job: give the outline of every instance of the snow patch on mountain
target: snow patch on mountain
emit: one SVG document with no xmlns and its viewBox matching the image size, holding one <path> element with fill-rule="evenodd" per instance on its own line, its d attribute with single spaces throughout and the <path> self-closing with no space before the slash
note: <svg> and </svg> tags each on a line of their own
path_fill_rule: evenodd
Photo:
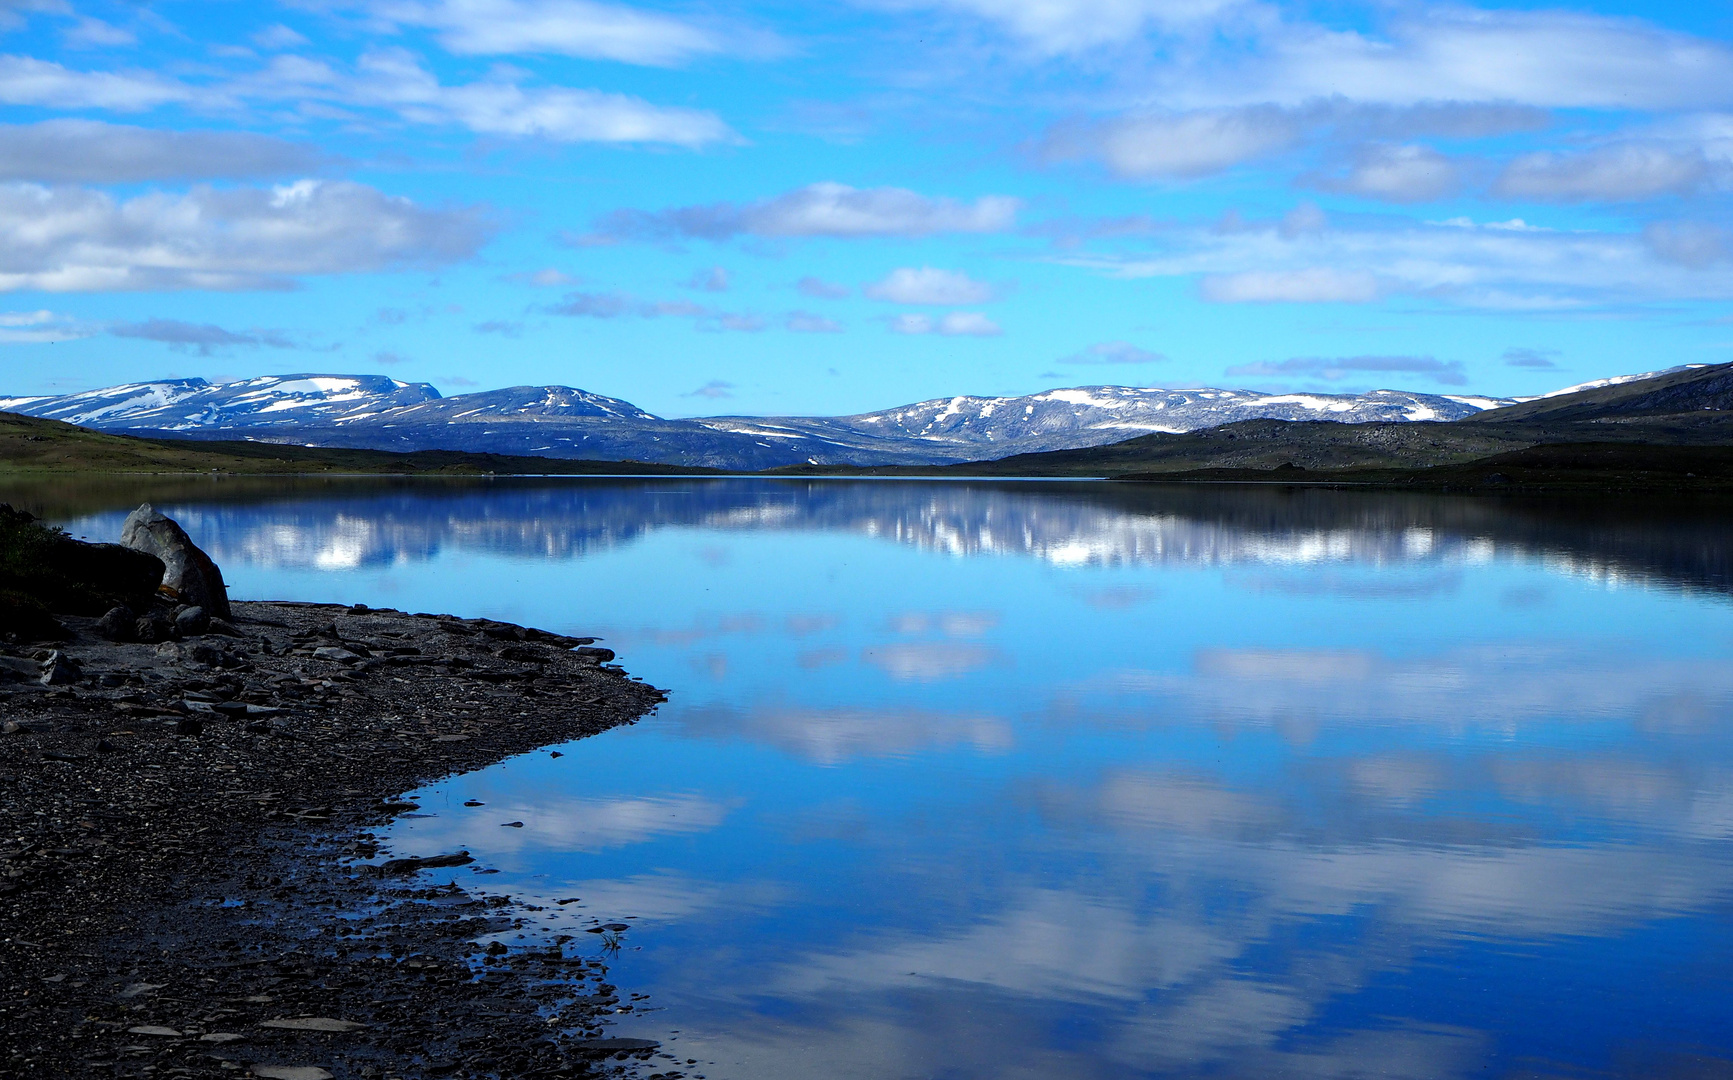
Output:
<svg viewBox="0 0 1733 1080">
<path fill-rule="evenodd" d="M 1701 363 L 1677 365 L 1666 369 L 1636 374 L 1617 376 L 1581 383 L 1539 395 L 1540 399 L 1552 398 L 1578 392 L 1640 381 L 1678 372 L 1710 366 Z"/>
</svg>

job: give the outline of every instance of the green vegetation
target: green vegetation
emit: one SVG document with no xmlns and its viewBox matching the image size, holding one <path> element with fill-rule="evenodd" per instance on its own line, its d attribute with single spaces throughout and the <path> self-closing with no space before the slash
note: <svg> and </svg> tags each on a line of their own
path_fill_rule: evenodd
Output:
<svg viewBox="0 0 1733 1080">
<path fill-rule="evenodd" d="M 162 579 L 165 567 L 156 557 L 115 545 L 96 545 L 77 542 L 58 529 L 44 525 L 31 514 L 0 503 L 0 631 L 27 640 L 42 640 L 59 636 L 62 631 L 52 614 L 100 615 L 119 602 L 147 606 Z"/>
<path fill-rule="evenodd" d="M 535 474 L 548 475 L 676 475 L 709 474 L 717 470 L 633 462 L 612 462 L 440 451 L 395 452 L 333 448 L 319 448 L 257 442 L 149 439 L 103 433 L 52 420 L 0 412 L 0 476 L 66 472 L 91 473 L 227 473 L 257 475 L 328 474 L 441 475 Z"/>
</svg>

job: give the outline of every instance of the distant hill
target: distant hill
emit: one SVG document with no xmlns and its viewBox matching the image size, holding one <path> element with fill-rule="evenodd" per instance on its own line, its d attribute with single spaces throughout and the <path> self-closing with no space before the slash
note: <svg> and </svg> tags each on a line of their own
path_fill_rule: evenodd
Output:
<svg viewBox="0 0 1733 1080">
<path fill-rule="evenodd" d="M 0 475 L 20 475 L 41 472 L 203 473 L 212 471 L 257 474 L 353 473 L 407 475 L 420 474 L 483 475 L 487 474 L 638 475 L 688 474 L 711 471 L 637 462 L 560 461 L 544 458 L 428 451 L 405 454 L 367 450 L 315 448 L 269 443 L 148 439 L 94 431 L 59 421 L 0 412 Z"/>
<path fill-rule="evenodd" d="M 1186 433 L 1156 433 L 1104 446 L 1019 455 L 937 469 L 872 469 L 876 473 L 1002 476 L 1095 476 L 1147 479 L 1275 480 L 1410 485 L 1480 482 L 1474 477 L 1500 474 L 1503 482 L 1576 486 L 1615 483 L 1631 486 L 1733 486 L 1733 364 L 1678 369 L 1641 378 L 1607 383 L 1483 412 L 1451 423 L 1342 423 L 1330 421 L 1251 420 Z M 807 468 L 790 472 L 838 471 Z"/>
<path fill-rule="evenodd" d="M 1471 418 L 1476 423 L 1500 424 L 1532 422 L 1618 424 L 1650 424 L 1658 420 L 1677 424 L 1716 423 L 1720 414 L 1733 411 L 1733 363 L 1714 365 L 1694 365 L 1638 379 L 1609 381 L 1521 403 L 1487 410 Z"/>
<path fill-rule="evenodd" d="M 1381 390 L 1359 395 L 1273 394 L 1221 389 L 1167 389 L 1096 386 L 1052 390 L 1020 397 L 956 396 L 844 417 L 716 417 L 669 420 L 623 401 L 564 386 L 528 386 L 442 397 L 433 386 L 373 376 L 297 374 L 211 384 L 197 378 L 137 383 L 61 396 L 0 398 L 1 409 L 137 436 L 237 440 L 407 452 L 434 449 L 571 459 L 637 460 L 747 471 L 799 464 L 926 465 L 956 463 L 1023 453 L 1109 444 L 1144 433 L 1190 431 L 1247 419 L 1329 419 L 1348 422 L 1411 422 L 1456 420 L 1512 400 Z"/>
</svg>

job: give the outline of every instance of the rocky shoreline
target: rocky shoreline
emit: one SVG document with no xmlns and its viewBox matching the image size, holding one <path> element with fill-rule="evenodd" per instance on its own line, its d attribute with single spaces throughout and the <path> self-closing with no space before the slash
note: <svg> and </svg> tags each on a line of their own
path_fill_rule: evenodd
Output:
<svg viewBox="0 0 1733 1080">
<path fill-rule="evenodd" d="M 635 721 L 665 696 L 626 675 L 589 641 L 488 620 L 325 605 L 241 602 L 200 637 L 154 643 L 104 641 L 98 618 L 61 616 L 71 641 L 0 650 L 0 1077 L 274 1077 L 280 1080 L 587 1076 L 623 1069 L 664 1079 L 702 1075 L 649 1042 L 608 1038 L 605 1016 L 631 1007 L 609 983 L 597 937 L 527 944 L 514 936 L 528 913 L 509 899 L 464 888 L 482 870 L 462 851 L 380 853 L 370 831 L 413 808 L 400 794 L 441 777 Z"/>
</svg>

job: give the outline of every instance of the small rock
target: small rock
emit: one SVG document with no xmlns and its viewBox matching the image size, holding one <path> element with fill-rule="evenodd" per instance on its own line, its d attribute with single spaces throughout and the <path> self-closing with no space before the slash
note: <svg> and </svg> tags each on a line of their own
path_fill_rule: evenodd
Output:
<svg viewBox="0 0 1733 1080">
<path fill-rule="evenodd" d="M 174 625 L 182 637 L 196 636 L 208 631 L 210 624 L 210 617 L 203 607 L 193 605 L 180 608 L 174 615 Z"/>
<path fill-rule="evenodd" d="M 654 1050 L 660 1048 L 660 1043 L 653 1040 L 629 1038 L 600 1038 L 598 1039 L 578 1040 L 573 1044 L 577 1049 L 585 1051 L 613 1052 L 620 1051 L 641 1051 Z"/>
<path fill-rule="evenodd" d="M 176 720 L 175 733 L 182 736 L 198 736 L 203 733 L 204 721 L 197 717 L 190 716 Z"/>
<path fill-rule="evenodd" d="M 142 982 L 129 985 L 116 995 L 118 999 L 129 1000 L 147 992 L 164 988 L 168 984 L 151 984 Z"/>
<path fill-rule="evenodd" d="M 81 674 L 80 667 L 76 661 L 56 650 L 50 652 L 48 659 L 43 662 L 39 682 L 43 685 L 63 685 L 77 681 Z"/>
<path fill-rule="evenodd" d="M 367 1025 L 361 1023 L 326 1017 L 300 1017 L 298 1018 L 277 1018 L 261 1022 L 260 1027 L 286 1030 L 332 1032 L 348 1032 L 360 1029 Z"/>
<path fill-rule="evenodd" d="M 313 656 L 318 659 L 341 663 L 346 663 L 361 659 L 359 654 L 341 647 L 324 646 L 314 649 Z"/>
<path fill-rule="evenodd" d="M 241 659 L 221 648 L 204 642 L 200 642 L 191 646 L 188 657 L 192 662 L 205 664 L 213 668 L 231 668 L 241 665 Z"/>
<path fill-rule="evenodd" d="M 381 872 L 387 874 L 406 874 L 426 868 L 452 867 L 466 865 L 474 861 L 466 850 L 454 853 L 424 858 L 416 857 L 393 859 L 381 865 Z"/>
<path fill-rule="evenodd" d="M 212 1043 L 228 1043 L 241 1040 L 245 1037 L 237 1033 L 213 1032 L 200 1036 L 200 1041 Z"/>
<path fill-rule="evenodd" d="M 250 1070 L 253 1075 L 268 1080 L 334 1080 L 332 1073 L 322 1068 L 314 1066 L 283 1066 L 254 1064 Z"/>
<path fill-rule="evenodd" d="M 104 614 L 96 623 L 96 630 L 99 635 L 111 641 L 129 641 L 134 637 L 137 614 L 127 605 L 117 605 Z"/>
<path fill-rule="evenodd" d="M 134 1034 L 169 1037 L 180 1037 L 184 1034 L 177 1029 L 156 1025 L 140 1025 L 127 1028 L 128 1032 Z"/>
<path fill-rule="evenodd" d="M 146 644 L 170 641 L 174 633 L 174 624 L 165 613 L 153 611 L 137 619 L 134 624 L 133 636 L 135 640 Z"/>
</svg>

